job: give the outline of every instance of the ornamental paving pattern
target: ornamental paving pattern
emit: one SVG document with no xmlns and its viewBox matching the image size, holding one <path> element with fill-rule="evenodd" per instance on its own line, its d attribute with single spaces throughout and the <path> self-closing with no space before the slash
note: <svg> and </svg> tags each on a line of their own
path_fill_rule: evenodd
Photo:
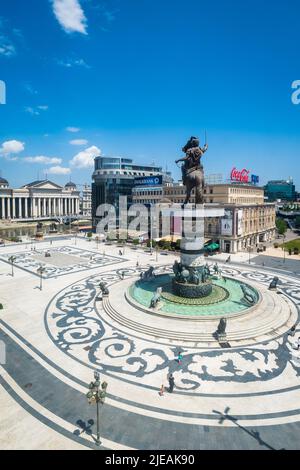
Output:
<svg viewBox="0 0 300 470">
<path fill-rule="evenodd" d="M 108 396 L 105 404 L 101 409 L 101 423 L 102 449 L 299 449 L 300 413 L 300 356 L 294 345 L 300 333 L 298 325 L 294 337 L 289 335 L 288 329 L 276 332 L 260 341 L 224 349 L 217 344 L 180 342 L 180 335 L 175 339 L 156 337 L 146 332 L 135 331 L 131 323 L 123 325 L 106 313 L 104 303 L 99 298 L 99 281 L 108 282 L 113 295 L 112 302 L 126 306 L 121 286 L 136 278 L 141 270 L 152 264 L 158 273 L 168 272 L 175 256 L 160 256 L 156 264 L 154 256 L 127 248 L 124 256 L 120 256 L 118 247 L 105 247 L 107 255 L 103 255 L 103 249 L 97 250 L 93 243 L 78 239 L 76 248 L 69 242 L 41 243 L 38 251 L 43 253 L 48 249 L 70 256 L 102 256 L 102 264 L 89 266 L 74 263 L 66 257 L 58 269 L 74 267 L 71 271 L 46 276 L 42 291 L 38 290 L 39 281 L 35 275 L 35 267 L 16 263 L 15 277 L 10 277 L 11 267 L 5 263 L 0 263 L 1 301 L 5 307 L 0 312 L 0 338 L 6 345 L 6 364 L 0 365 L 0 406 L 1 412 L 0 435 L 0 449 L 17 448 L 95 448 L 93 436 L 96 407 L 88 405 L 85 395 L 95 369 L 100 371 L 101 379 L 108 382 Z M 221 267 L 229 275 L 244 282 L 252 282 L 266 290 L 275 273 L 270 269 L 238 263 Z M 281 271 L 278 296 L 286 301 L 297 323 L 300 304 L 300 278 Z M 176 385 L 173 394 L 158 395 L 161 384 L 167 385 L 167 375 L 171 372 L 174 376 Z M 1 259 L 6 260 L 15 250 L 4 248 L 1 252 Z M 14 252 L 21 261 L 25 247 L 17 247 Z M 183 358 L 181 365 L 175 360 L 181 350 Z M 153 328 L 158 322 L 153 314 Z"/>
</svg>

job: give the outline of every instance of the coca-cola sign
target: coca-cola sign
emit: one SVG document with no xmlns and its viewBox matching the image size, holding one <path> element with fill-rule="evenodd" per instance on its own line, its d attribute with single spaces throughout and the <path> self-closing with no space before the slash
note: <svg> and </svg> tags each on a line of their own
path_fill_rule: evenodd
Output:
<svg viewBox="0 0 300 470">
<path fill-rule="evenodd" d="M 240 182 L 247 183 L 249 182 L 249 175 L 250 171 L 246 169 L 239 171 L 235 168 L 233 168 L 231 172 L 231 180 Z"/>
</svg>

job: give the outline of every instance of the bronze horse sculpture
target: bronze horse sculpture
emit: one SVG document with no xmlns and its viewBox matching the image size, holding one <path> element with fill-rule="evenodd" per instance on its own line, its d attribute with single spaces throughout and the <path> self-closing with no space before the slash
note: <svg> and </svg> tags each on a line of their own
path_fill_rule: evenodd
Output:
<svg viewBox="0 0 300 470">
<path fill-rule="evenodd" d="M 195 204 L 203 204 L 204 200 L 203 196 L 204 180 L 204 174 L 203 167 L 201 163 L 201 158 L 208 149 L 208 145 L 206 143 L 201 149 L 199 139 L 195 137 L 191 137 L 187 143 L 182 149 L 186 156 L 176 161 L 176 164 L 180 162 L 185 162 L 182 166 L 182 173 L 183 183 L 186 187 L 186 199 L 184 204 L 188 204 L 190 201 L 192 191 L 195 187 Z"/>
</svg>

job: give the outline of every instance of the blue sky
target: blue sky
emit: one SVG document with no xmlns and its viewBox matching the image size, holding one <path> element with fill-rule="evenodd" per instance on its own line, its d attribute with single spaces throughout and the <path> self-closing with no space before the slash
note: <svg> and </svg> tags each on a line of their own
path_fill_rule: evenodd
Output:
<svg viewBox="0 0 300 470">
<path fill-rule="evenodd" d="M 262 181 L 293 176 L 300 191 L 299 157 L 300 153 L 300 105 L 292 104 L 292 82 L 300 79 L 299 45 L 300 41 L 299 15 L 300 5 L 298 0 L 264 2 L 257 0 L 217 0 L 208 2 L 199 0 L 28 0 L 0 0 L 0 80 L 5 81 L 7 89 L 6 105 L 0 105 L 0 173 L 15 187 L 48 174 L 48 178 L 61 183 L 72 180 L 80 184 L 91 181 L 93 155 L 101 151 L 103 155 L 131 157 L 138 162 L 162 164 L 179 177 L 179 171 L 173 162 L 181 155 L 181 148 L 190 135 L 197 135 L 203 140 L 206 128 L 210 147 L 204 161 L 206 173 L 221 173 L 227 178 L 232 167 L 247 168 L 260 176 Z"/>
</svg>

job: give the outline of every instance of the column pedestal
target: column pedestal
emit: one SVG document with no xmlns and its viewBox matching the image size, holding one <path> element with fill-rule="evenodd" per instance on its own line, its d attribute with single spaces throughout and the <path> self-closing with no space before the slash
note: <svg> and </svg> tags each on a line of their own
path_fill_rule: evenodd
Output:
<svg viewBox="0 0 300 470">
<path fill-rule="evenodd" d="M 203 261 L 204 249 L 204 223 L 205 217 L 220 217 L 224 216 L 224 209 L 206 207 L 203 205 L 189 205 L 180 210 L 173 211 L 175 217 L 180 215 L 182 228 L 181 250 L 180 263 L 175 262 L 174 269 L 175 277 L 173 280 L 173 291 L 175 295 L 188 298 L 198 298 L 205 297 L 211 294 L 212 290 L 212 285 L 209 279 L 209 273 Z"/>
</svg>

